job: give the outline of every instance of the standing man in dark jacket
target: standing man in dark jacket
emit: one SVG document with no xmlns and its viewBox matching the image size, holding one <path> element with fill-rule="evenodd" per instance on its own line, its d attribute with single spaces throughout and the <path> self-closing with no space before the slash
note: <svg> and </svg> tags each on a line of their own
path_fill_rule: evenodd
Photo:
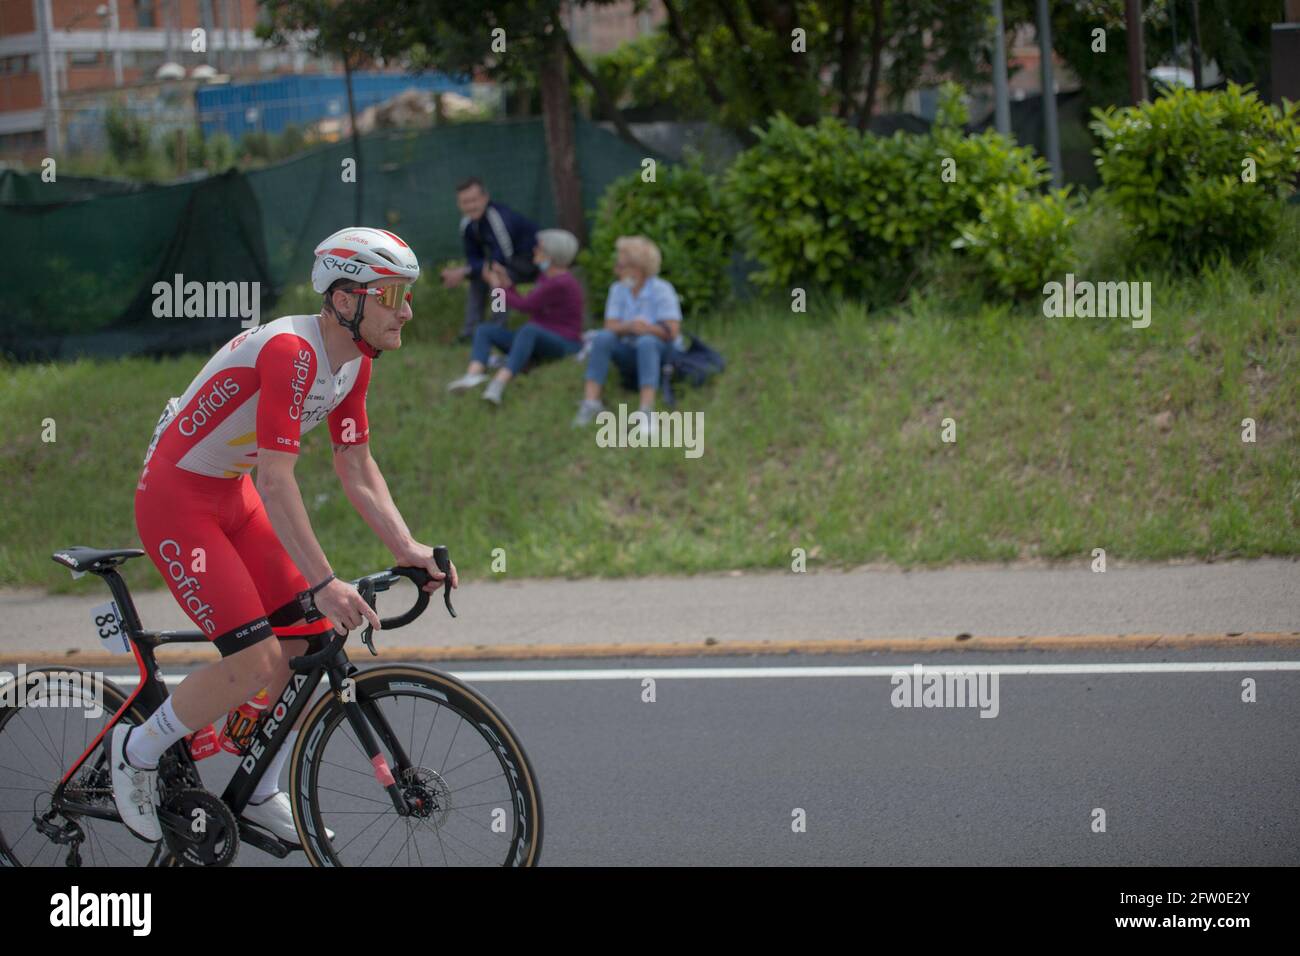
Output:
<svg viewBox="0 0 1300 956">
<path fill-rule="evenodd" d="M 462 338 L 470 339 L 481 322 L 488 295 L 488 272 L 493 263 L 501 263 L 514 283 L 528 283 L 537 279 L 537 268 L 531 257 L 536 241 L 537 227 L 529 219 L 499 203 L 493 202 L 481 180 L 472 176 L 457 187 L 457 204 L 463 215 L 459 226 L 468 265 L 443 269 L 441 275 L 444 287 L 453 288 L 468 278 L 469 286 Z M 489 320 L 503 324 L 507 312 L 503 311 Z"/>
</svg>

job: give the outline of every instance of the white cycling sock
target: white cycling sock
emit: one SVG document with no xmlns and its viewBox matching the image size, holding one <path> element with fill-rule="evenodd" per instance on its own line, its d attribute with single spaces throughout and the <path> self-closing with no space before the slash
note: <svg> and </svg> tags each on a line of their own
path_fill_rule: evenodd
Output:
<svg viewBox="0 0 1300 956">
<path fill-rule="evenodd" d="M 287 736 L 250 798 L 251 803 L 260 803 L 272 796 L 279 788 L 279 777 L 285 763 L 292 751 L 294 742 L 299 732 L 293 729 Z"/>
<path fill-rule="evenodd" d="M 191 733 L 191 729 L 184 726 L 175 714 L 172 697 L 168 697 L 149 719 L 131 731 L 125 750 L 127 761 L 139 769 L 155 769 L 162 754 L 173 744 Z"/>
</svg>

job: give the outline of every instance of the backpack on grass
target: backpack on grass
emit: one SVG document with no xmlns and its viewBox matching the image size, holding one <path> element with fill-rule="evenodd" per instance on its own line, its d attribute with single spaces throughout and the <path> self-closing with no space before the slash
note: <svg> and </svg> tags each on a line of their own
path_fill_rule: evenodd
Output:
<svg viewBox="0 0 1300 956">
<path fill-rule="evenodd" d="M 670 345 L 662 363 L 660 381 L 665 403 L 671 408 L 676 404 L 674 384 L 700 387 L 726 367 L 723 356 L 694 335 L 683 334 L 690 344 L 684 351 Z M 637 370 L 634 362 L 616 362 L 624 388 L 637 390 Z"/>
</svg>

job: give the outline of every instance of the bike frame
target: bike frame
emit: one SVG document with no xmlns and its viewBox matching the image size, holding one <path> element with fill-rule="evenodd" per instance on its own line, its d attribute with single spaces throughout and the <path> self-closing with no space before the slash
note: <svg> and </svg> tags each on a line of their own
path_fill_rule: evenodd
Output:
<svg viewBox="0 0 1300 956">
<path fill-rule="evenodd" d="M 221 797 L 238 820 L 269 765 L 308 704 L 322 677 L 326 675 L 375 771 L 376 779 L 389 793 L 399 814 L 409 814 L 409 808 L 370 729 L 374 727 L 401 771 L 412 765 L 397 735 L 374 702 L 346 693 L 350 676 L 358 671 L 339 646 L 324 664 L 292 672 L 277 701 L 255 725 L 249 743 L 241 752 L 239 765 Z M 154 656 L 157 647 L 186 643 L 207 643 L 207 636 L 198 631 L 145 631 L 124 580 L 114 567 L 93 571 L 105 580 L 117 604 L 140 674 L 140 682 L 82 755 L 70 767 L 54 791 L 52 808 L 60 812 L 121 822 L 116 810 L 83 803 L 64 795 L 67 784 L 99 747 L 105 736 L 134 704 L 150 714 L 170 696 Z M 172 746 L 178 752 L 181 770 L 202 781 L 185 740 Z M 308 653 L 319 653 L 327 641 L 320 635 L 308 637 Z"/>
</svg>

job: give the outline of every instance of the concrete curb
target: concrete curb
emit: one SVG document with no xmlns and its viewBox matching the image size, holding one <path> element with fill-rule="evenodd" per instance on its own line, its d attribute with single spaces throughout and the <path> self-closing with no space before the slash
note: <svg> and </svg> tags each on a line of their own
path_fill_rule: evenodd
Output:
<svg viewBox="0 0 1300 956">
<path fill-rule="evenodd" d="M 380 656 L 374 661 L 445 661 L 584 659 L 628 657 L 662 658 L 669 657 L 807 654 L 814 655 L 876 653 L 995 652 L 1038 650 L 1079 651 L 1113 651 L 1186 650 L 1227 647 L 1275 647 L 1300 649 L 1300 632 L 1248 632 L 1212 634 L 1142 634 L 1008 637 L 976 636 L 805 641 L 746 641 L 675 643 L 651 643 L 523 644 L 491 646 L 379 646 Z M 123 669 L 135 669 L 133 657 L 99 652 L 78 652 L 58 655 L 42 649 L 0 653 L 0 667 L 52 665 Z M 205 664 L 219 659 L 212 645 L 195 644 L 192 649 L 161 649 L 155 656 L 160 665 Z M 355 644 L 351 649 L 352 661 L 360 665 L 372 660 L 362 647 Z"/>
</svg>

